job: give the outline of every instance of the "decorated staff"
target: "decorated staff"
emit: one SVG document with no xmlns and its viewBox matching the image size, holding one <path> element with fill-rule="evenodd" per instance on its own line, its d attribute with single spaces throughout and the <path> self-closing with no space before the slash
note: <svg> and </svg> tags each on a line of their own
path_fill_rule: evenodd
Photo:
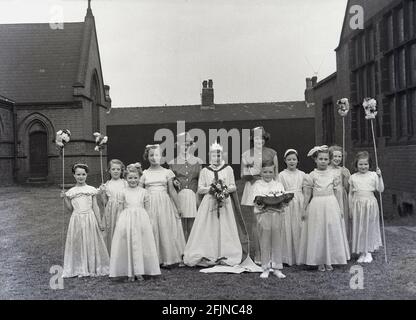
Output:
<svg viewBox="0 0 416 320">
<path fill-rule="evenodd" d="M 377 102 L 375 99 L 371 98 L 364 98 L 363 104 L 362 105 L 364 109 L 365 113 L 365 119 L 370 120 L 374 149 L 376 165 L 377 168 L 379 168 L 378 161 L 376 142 L 375 138 L 374 127 L 373 121 L 377 115 Z M 387 257 L 386 241 L 384 223 L 384 216 L 383 207 L 382 194 L 383 193 L 379 192 L 380 202 L 380 207 L 382 227 L 384 247 L 385 259 L 386 264 L 388 262 Z"/>
<path fill-rule="evenodd" d="M 63 129 L 56 132 L 55 143 L 62 156 L 62 195 L 65 191 L 65 146 L 70 140 L 71 134 L 70 130 L 66 129 Z M 63 213 L 62 224 L 62 247 L 64 251 L 64 237 L 65 227 L 64 223 L 65 205 L 65 201 L 63 198 L 62 215 Z"/>
<path fill-rule="evenodd" d="M 101 176 L 101 181 L 102 185 L 104 183 L 103 170 L 102 156 L 102 152 L 108 141 L 108 137 L 107 136 L 103 136 L 101 133 L 97 132 L 93 133 L 93 134 L 95 138 L 96 146 L 94 149 L 96 151 L 100 152 L 100 158 Z"/>
<path fill-rule="evenodd" d="M 342 118 L 343 138 L 342 137 L 343 158 L 342 156 L 343 162 L 343 167 L 345 167 L 345 135 L 346 137 L 345 130 L 345 117 L 347 116 L 350 109 L 349 101 L 347 98 L 343 98 L 337 101 L 338 111 L 339 114 Z"/>
</svg>

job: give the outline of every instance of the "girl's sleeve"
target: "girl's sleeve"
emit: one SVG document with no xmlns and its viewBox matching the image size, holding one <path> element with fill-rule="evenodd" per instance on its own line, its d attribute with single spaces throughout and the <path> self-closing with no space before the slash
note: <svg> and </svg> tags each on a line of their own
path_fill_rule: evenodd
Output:
<svg viewBox="0 0 416 320">
<path fill-rule="evenodd" d="M 375 187 L 376 191 L 380 192 L 384 192 L 384 183 L 381 176 L 380 178 L 375 171 L 374 173 L 375 185 Z"/>
<path fill-rule="evenodd" d="M 172 170 L 168 169 L 167 170 L 166 174 L 167 180 L 171 180 L 171 179 L 175 178 L 175 174 Z"/>
<path fill-rule="evenodd" d="M 227 169 L 228 173 L 227 171 L 228 188 L 230 192 L 232 192 L 236 191 L 236 187 L 234 173 L 232 167 L 229 166 Z"/>
<path fill-rule="evenodd" d="M 209 170 L 205 169 L 202 169 L 199 176 L 198 183 L 198 191 L 196 191 L 200 194 L 205 194 L 209 192 L 211 182 L 208 181 L 207 172 Z"/>
<path fill-rule="evenodd" d="M 303 188 L 307 188 L 312 189 L 313 187 L 313 179 L 311 175 L 312 174 L 305 174 L 304 177 L 302 185 Z"/>
</svg>

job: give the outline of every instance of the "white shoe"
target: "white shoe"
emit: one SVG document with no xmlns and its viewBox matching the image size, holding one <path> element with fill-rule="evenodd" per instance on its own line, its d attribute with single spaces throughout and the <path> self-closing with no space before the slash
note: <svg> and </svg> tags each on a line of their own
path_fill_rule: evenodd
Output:
<svg viewBox="0 0 416 320">
<path fill-rule="evenodd" d="M 260 276 L 260 278 L 265 279 L 269 277 L 269 270 L 265 270 L 267 271 L 263 271 L 263 272 Z"/>
<path fill-rule="evenodd" d="M 371 253 L 367 253 L 363 261 L 365 263 L 371 263 L 373 260 Z"/>
<path fill-rule="evenodd" d="M 274 275 L 281 279 L 286 278 L 286 276 L 279 270 L 275 270 L 273 273 Z"/>
<path fill-rule="evenodd" d="M 358 259 L 357 262 L 359 263 L 363 263 L 366 256 L 363 254 L 361 254 Z"/>
</svg>

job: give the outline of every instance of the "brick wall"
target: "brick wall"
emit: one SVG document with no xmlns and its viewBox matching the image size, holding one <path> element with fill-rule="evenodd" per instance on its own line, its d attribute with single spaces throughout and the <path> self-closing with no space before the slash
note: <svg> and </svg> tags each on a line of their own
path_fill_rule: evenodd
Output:
<svg viewBox="0 0 416 320">
<path fill-rule="evenodd" d="M 0 100 L 0 186 L 8 185 L 13 183 L 13 173 L 14 149 L 13 114 L 12 107 L 10 104 L 2 103 Z"/>
<path fill-rule="evenodd" d="M 379 161 L 379 165 L 382 171 L 386 189 L 383 195 L 383 201 L 385 216 L 389 218 L 397 217 L 403 215 L 414 214 L 416 207 L 416 163 L 414 160 L 416 156 L 416 145 L 409 143 L 402 145 L 390 141 L 386 145 L 386 139 L 380 136 L 377 140 L 377 148 Z M 336 50 L 337 58 L 337 74 L 336 83 L 327 83 L 322 87 L 316 88 L 313 95 L 316 103 L 316 130 L 317 140 L 322 135 L 321 118 L 322 109 L 319 102 L 326 97 L 331 90 L 339 97 L 351 97 L 350 86 L 350 67 L 349 44 L 348 38 L 355 33 L 349 29 L 349 23 L 347 19 L 343 29 L 344 40 Z M 376 62 L 376 79 L 378 90 L 375 97 L 379 104 L 380 111 L 378 116 L 380 122 L 382 118 L 382 102 L 385 94 L 382 90 L 380 68 L 380 60 L 383 55 L 380 49 L 380 30 L 377 25 L 384 12 L 394 6 L 401 2 L 397 0 L 356 0 L 354 1 L 349 1 L 349 6 L 356 4 L 361 4 L 364 8 L 367 24 L 369 18 L 373 17 L 373 24 L 377 32 L 376 41 L 375 64 Z M 369 151 L 374 160 L 373 146 L 371 142 L 364 145 L 354 144 L 351 138 L 351 112 L 347 118 L 346 134 L 347 166 L 354 172 L 352 165 L 355 154 L 359 151 L 365 150 Z M 336 137 L 342 136 L 342 127 L 337 125 L 336 128 Z M 412 104 L 411 108 L 416 111 L 416 106 Z"/>
</svg>

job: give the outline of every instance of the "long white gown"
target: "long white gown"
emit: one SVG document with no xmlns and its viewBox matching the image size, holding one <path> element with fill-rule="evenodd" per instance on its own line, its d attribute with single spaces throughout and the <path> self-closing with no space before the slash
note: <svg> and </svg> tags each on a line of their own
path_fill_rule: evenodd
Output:
<svg viewBox="0 0 416 320">
<path fill-rule="evenodd" d="M 73 207 L 73 211 L 70 219 L 65 246 L 64 263 L 63 277 L 80 277 L 89 276 L 108 275 L 109 271 L 109 257 L 105 242 L 94 213 L 93 208 L 93 197 L 97 195 L 97 189 L 86 184 L 85 186 L 76 186 L 67 191 L 66 195 L 70 200 Z"/>
<path fill-rule="evenodd" d="M 234 266 L 240 264 L 242 257 L 242 250 L 233 209 L 230 197 L 226 199 L 223 205 L 220 209 L 219 218 L 217 212 L 217 202 L 214 196 L 208 193 L 210 188 L 211 183 L 215 181 L 215 173 L 207 168 L 201 169 L 198 185 L 198 193 L 205 194 L 201 203 L 187 244 L 184 253 L 184 263 L 189 266 L 197 266 L 195 265 L 208 266 L 218 264 L 220 258 L 222 263 L 230 266 Z M 231 190 L 235 189 L 235 181 L 233 171 L 230 166 L 223 166 L 217 170 L 218 178 L 222 180 Z"/>
<path fill-rule="evenodd" d="M 149 192 L 150 204 L 148 212 L 152 225 L 160 264 L 171 265 L 182 262 L 182 257 L 185 244 L 185 239 L 182 226 L 181 221 L 174 203 L 168 193 L 168 181 L 174 178 L 174 174 L 171 170 L 161 167 L 157 169 L 150 168 L 144 171 L 140 179 L 140 184 Z"/>
<path fill-rule="evenodd" d="M 124 205 L 124 209 L 120 214 L 116 225 L 112 242 L 112 251 L 110 261 L 110 277 L 128 276 L 132 277 L 135 275 L 160 275 L 159 261 L 157 252 L 151 223 L 146 209 L 149 209 L 149 196 L 146 190 L 140 187 L 134 188 L 126 187 L 122 195 Z"/>
</svg>

